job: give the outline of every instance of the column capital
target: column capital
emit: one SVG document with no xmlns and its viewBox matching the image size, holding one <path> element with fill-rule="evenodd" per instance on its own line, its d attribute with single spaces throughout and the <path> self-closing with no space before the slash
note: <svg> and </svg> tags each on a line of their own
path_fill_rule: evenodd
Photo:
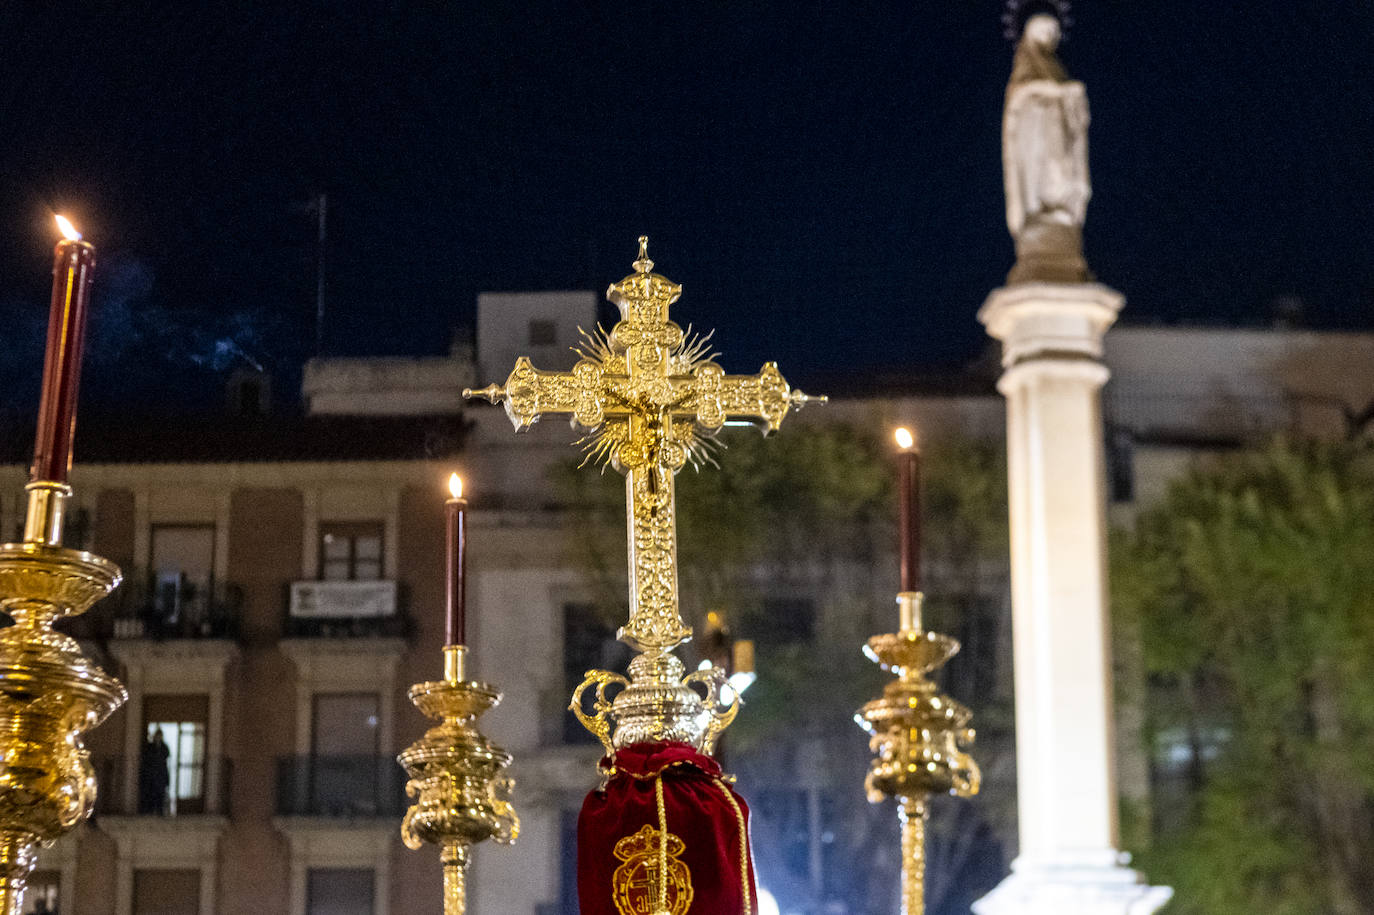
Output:
<svg viewBox="0 0 1374 915">
<path fill-rule="evenodd" d="M 999 288 L 992 292 L 977 315 L 989 334 L 1003 343 L 1003 365 L 1009 367 L 1032 359 L 1087 358 L 1094 360 L 1101 359 L 1103 335 L 1114 322 L 1124 303 L 1123 295 L 1101 284 L 1024 283 Z"/>
</svg>

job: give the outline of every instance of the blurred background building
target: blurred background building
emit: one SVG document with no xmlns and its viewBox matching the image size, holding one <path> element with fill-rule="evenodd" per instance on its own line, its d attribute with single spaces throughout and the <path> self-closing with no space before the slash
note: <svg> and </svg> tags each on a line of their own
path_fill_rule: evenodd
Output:
<svg viewBox="0 0 1374 915">
<path fill-rule="evenodd" d="M 255 370 L 234 372 L 221 416 L 82 419 L 69 541 L 120 563 L 127 583 L 72 628 L 128 686 L 131 700 L 91 740 L 102 787 L 97 817 L 43 854 L 27 909 L 99 915 L 379 915 L 439 912 L 439 871 L 433 855 L 408 853 L 398 841 L 404 778 L 393 757 L 425 728 L 403 694 L 409 683 L 440 674 L 443 481 L 457 468 L 471 492 L 470 633 L 477 676 L 498 684 L 506 698 L 484 725 L 513 754 L 522 836 L 514 848 L 482 848 L 475 857 L 472 911 L 480 915 L 575 914 L 574 828 L 582 798 L 595 784 L 598 747 L 565 709 L 585 670 L 624 663 L 598 590 L 570 549 L 574 509 L 553 479 L 570 462 L 569 429 L 548 423 L 515 438 L 501 410 L 461 402 L 462 387 L 502 380 L 518 354 L 549 368 L 571 367 L 578 328 L 595 326 L 603 306 L 592 292 L 482 294 L 475 345 L 458 345 L 445 357 L 316 359 L 305 367 L 301 406 Z M 1107 335 L 1110 496 L 1120 522 L 1196 461 L 1279 432 L 1324 437 L 1368 435 L 1374 412 L 1374 334 L 1307 331 L 1284 325 L 1267 328 L 1118 327 Z M 788 914 L 859 915 L 845 900 L 858 878 L 844 862 L 857 839 L 849 821 L 862 814 L 863 735 L 844 715 L 759 742 L 729 734 L 723 751 L 753 809 L 760 876 Z M 1014 775 L 1008 710 L 1011 686 L 1006 557 L 957 580 L 934 558 L 930 591 L 944 588 L 951 629 L 966 647 L 947 689 L 974 709 L 987 780 L 982 797 L 937 812 L 931 871 L 932 912 L 963 912 L 1014 856 Z M 701 635 L 687 655 L 737 657 L 730 642 L 859 653 L 860 635 L 891 629 L 896 551 L 877 545 L 823 569 L 800 559 L 755 576 L 763 613 L 745 621 L 684 591 L 684 608 Z M 800 428 L 917 426 L 925 444 L 958 439 L 1000 447 L 1005 425 L 992 367 L 923 379 L 817 379 L 831 405 L 800 414 Z M 1169 786 L 1170 756 L 1145 753 L 1129 704 L 1122 711 L 1122 792 L 1138 800 Z M 13 454 L 0 495 L 0 528 L 22 525 L 23 455 Z M 895 867 L 895 840 L 883 831 L 857 852 Z M 778 712 L 764 697 L 741 717 Z M 786 672 L 760 668 L 760 684 Z"/>
</svg>

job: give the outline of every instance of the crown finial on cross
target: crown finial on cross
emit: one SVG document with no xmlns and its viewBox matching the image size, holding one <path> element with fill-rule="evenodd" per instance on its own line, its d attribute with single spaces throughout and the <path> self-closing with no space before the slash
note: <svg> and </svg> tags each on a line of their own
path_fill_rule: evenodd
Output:
<svg viewBox="0 0 1374 915">
<path fill-rule="evenodd" d="M 640 274 L 647 274 L 651 272 L 654 265 L 653 261 L 649 259 L 647 254 L 648 236 L 640 236 L 638 240 L 639 246 L 639 251 L 637 259 L 633 263 L 633 267 L 636 272 Z"/>
</svg>

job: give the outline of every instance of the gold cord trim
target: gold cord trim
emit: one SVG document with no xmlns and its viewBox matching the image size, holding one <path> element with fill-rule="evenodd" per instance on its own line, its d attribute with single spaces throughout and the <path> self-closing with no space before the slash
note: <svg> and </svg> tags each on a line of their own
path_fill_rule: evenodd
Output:
<svg viewBox="0 0 1374 915">
<path fill-rule="evenodd" d="M 658 897 L 660 907 L 664 913 L 668 913 L 668 885 L 667 844 L 668 833 L 662 776 L 660 774 L 655 783 L 656 802 L 659 822 L 659 892 Z"/>
<path fill-rule="evenodd" d="M 616 767 L 613 759 L 608 768 L 598 763 L 598 770 L 605 778 L 611 778 L 617 775 L 624 775 L 640 781 L 646 781 L 658 778 L 664 773 L 672 769 L 683 766 L 689 766 L 702 771 L 692 760 L 679 760 L 666 764 L 661 768 L 652 772 L 640 774 Z M 719 776 L 707 776 L 730 785 L 736 783 L 738 777 L 727 774 L 723 774 Z"/>
<path fill-rule="evenodd" d="M 749 848 L 747 832 L 747 824 L 743 813 L 727 785 L 720 779 L 713 779 L 714 784 L 718 787 L 735 814 L 739 829 L 740 853 L 740 866 L 743 907 L 743 915 L 752 915 L 752 910 L 749 874 Z"/>
</svg>

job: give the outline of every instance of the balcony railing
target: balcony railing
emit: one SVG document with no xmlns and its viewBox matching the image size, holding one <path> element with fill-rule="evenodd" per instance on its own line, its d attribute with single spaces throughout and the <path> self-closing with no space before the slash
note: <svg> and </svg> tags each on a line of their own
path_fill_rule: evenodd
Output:
<svg viewBox="0 0 1374 915">
<path fill-rule="evenodd" d="M 405 637 L 408 623 L 399 608 L 399 588 L 397 582 L 390 580 L 331 580 L 327 581 L 301 581 L 291 583 L 289 610 L 286 626 L 287 636 L 308 638 L 329 637 Z"/>
<path fill-rule="evenodd" d="M 143 770 L 136 760 L 132 771 L 136 790 L 129 792 L 128 768 L 124 757 L 103 757 L 94 761 L 98 782 L 96 815 L 125 816 L 152 816 L 173 817 L 228 813 L 232 771 L 229 759 L 208 760 L 196 767 L 182 767 L 181 773 L 168 773 L 168 782 L 164 785 L 155 773 Z"/>
<path fill-rule="evenodd" d="M 151 576 L 135 574 L 108 600 L 108 609 L 93 615 L 93 621 L 98 621 L 99 631 L 91 634 L 101 638 L 134 638 L 175 639 L 198 638 L 233 639 L 238 637 L 243 607 L 243 592 L 236 584 L 222 582 L 197 583 L 174 579 L 155 580 Z"/>
<path fill-rule="evenodd" d="M 279 815 L 348 818 L 392 817 L 401 816 L 407 805 L 404 792 L 405 775 L 392 756 L 304 756 L 279 758 L 277 774 L 277 811 Z"/>
</svg>

